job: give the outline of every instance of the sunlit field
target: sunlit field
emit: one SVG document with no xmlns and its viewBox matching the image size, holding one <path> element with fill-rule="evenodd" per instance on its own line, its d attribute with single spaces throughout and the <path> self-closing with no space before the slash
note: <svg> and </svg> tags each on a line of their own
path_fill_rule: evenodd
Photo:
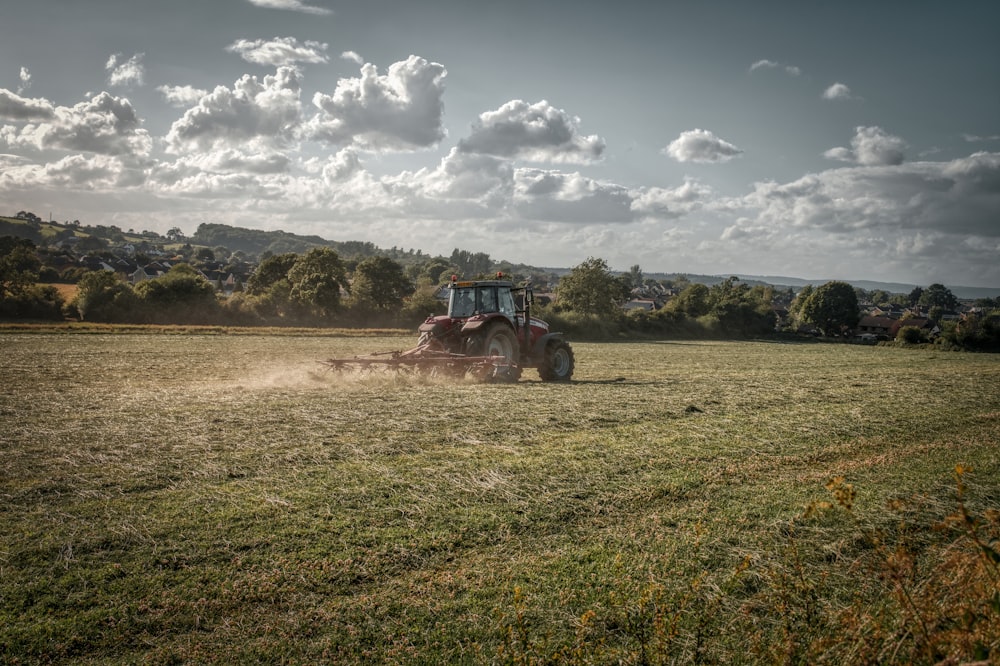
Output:
<svg viewBox="0 0 1000 666">
<path fill-rule="evenodd" d="M 999 577 L 989 555 L 1000 502 L 1000 356 L 846 345 L 733 342 L 574 344 L 577 372 L 570 384 L 542 383 L 531 369 L 518 384 L 488 384 L 394 375 L 357 376 L 325 373 L 321 359 L 410 347 L 408 337 L 5 333 L 0 342 L 0 663 L 139 663 L 733 663 L 881 663 L 1000 657 Z"/>
</svg>

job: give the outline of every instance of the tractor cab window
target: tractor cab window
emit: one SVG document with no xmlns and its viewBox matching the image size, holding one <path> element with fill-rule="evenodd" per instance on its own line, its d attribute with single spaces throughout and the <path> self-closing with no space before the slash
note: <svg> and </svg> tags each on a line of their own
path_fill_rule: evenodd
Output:
<svg viewBox="0 0 1000 666">
<path fill-rule="evenodd" d="M 511 291 L 508 289 L 499 289 L 499 311 L 504 314 L 514 319 L 516 313 L 515 304 Z"/>
<path fill-rule="evenodd" d="M 495 286 L 477 289 L 479 301 L 477 311 L 481 313 L 493 313 L 498 311 L 496 292 Z"/>
<path fill-rule="evenodd" d="M 470 287 L 464 287 L 460 288 L 452 288 L 450 293 L 449 310 L 449 316 L 456 318 L 463 318 L 472 316 L 476 310 L 475 297 L 475 290 Z"/>
</svg>

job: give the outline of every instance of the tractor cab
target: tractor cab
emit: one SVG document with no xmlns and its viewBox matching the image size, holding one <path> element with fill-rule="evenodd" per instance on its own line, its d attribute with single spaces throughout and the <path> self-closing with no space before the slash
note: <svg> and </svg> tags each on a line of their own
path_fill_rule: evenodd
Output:
<svg viewBox="0 0 1000 666">
<path fill-rule="evenodd" d="M 450 290 L 448 316 L 453 319 L 466 319 L 473 316 L 497 313 L 503 314 L 513 323 L 517 314 L 513 294 L 514 287 L 512 282 L 503 280 L 471 281 L 460 282 L 453 279 Z"/>
</svg>

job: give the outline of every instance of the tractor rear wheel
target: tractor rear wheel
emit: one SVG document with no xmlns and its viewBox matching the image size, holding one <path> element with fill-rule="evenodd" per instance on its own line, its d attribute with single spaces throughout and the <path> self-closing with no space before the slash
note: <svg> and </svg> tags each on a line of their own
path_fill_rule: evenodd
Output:
<svg viewBox="0 0 1000 666">
<path fill-rule="evenodd" d="M 542 362 L 538 369 L 539 375 L 543 381 L 569 381 L 572 376 L 575 366 L 575 359 L 572 349 L 568 343 L 563 340 L 552 340 L 547 343 Z"/>
<path fill-rule="evenodd" d="M 502 322 L 498 321 L 488 326 L 484 332 L 475 340 L 474 345 L 473 355 L 488 356 L 499 356 L 505 358 L 505 364 L 491 367 L 486 380 L 516 382 L 520 377 L 522 368 L 518 365 L 519 355 L 519 342 L 516 335 L 511 327 Z"/>
</svg>

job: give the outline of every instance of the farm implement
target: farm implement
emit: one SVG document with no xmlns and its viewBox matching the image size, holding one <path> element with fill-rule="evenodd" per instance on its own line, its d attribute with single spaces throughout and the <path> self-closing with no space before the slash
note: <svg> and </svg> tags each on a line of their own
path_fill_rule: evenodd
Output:
<svg viewBox="0 0 1000 666">
<path fill-rule="evenodd" d="M 560 332 L 551 332 L 548 323 L 530 316 L 533 294 L 530 283 L 518 288 L 499 273 L 496 280 L 459 281 L 454 276 L 449 286 L 449 306 L 447 315 L 431 316 L 420 325 L 417 346 L 409 350 L 378 353 L 341 359 L 330 359 L 320 362 L 331 370 L 370 373 L 389 371 L 460 377 L 469 376 L 485 381 L 516 382 L 525 368 L 536 368 L 542 381 L 569 381 L 576 366 L 573 351 Z"/>
</svg>

